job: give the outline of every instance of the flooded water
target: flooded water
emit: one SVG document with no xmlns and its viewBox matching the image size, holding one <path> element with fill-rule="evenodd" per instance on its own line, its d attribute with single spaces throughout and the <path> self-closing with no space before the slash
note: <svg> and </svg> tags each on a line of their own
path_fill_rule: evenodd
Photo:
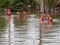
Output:
<svg viewBox="0 0 60 45">
<path fill-rule="evenodd" d="M 37 15 L 31 14 L 33 15 L 29 15 L 29 16 L 24 18 L 23 16 L 19 17 L 21 16 L 12 15 L 11 17 L 4 16 L 0 16 L 0 45 L 60 45 L 60 20 L 59 22 L 60 19 L 54 19 L 54 20 L 53 24 L 49 25 L 47 24 L 41 25 L 39 20 L 40 19 L 35 16 Z"/>
</svg>

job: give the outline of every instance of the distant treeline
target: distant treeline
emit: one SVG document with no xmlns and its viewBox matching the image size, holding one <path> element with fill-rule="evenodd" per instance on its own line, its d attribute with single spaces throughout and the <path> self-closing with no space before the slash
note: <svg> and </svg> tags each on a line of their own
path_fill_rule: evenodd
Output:
<svg viewBox="0 0 60 45">
<path fill-rule="evenodd" d="M 1 0 L 0 1 L 0 8 L 6 9 L 7 8 L 11 8 L 12 11 L 15 11 L 20 10 L 18 11 L 27 10 L 33 8 L 37 7 L 36 6 L 36 1 L 34 0 L 3 0 L 5 1 Z"/>
</svg>

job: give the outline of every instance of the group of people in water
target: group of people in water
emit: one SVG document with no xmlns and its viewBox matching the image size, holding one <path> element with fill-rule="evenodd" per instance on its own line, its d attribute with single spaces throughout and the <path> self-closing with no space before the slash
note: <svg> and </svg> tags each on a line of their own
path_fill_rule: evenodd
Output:
<svg viewBox="0 0 60 45">
<path fill-rule="evenodd" d="M 18 16 L 22 14 L 23 15 L 23 19 L 26 20 L 28 16 L 28 13 L 25 11 L 24 10 L 21 14 L 18 10 L 16 13 L 17 17 L 20 17 Z"/>
<path fill-rule="evenodd" d="M 9 7 L 7 10 L 7 15 L 10 16 L 11 16 L 11 11 Z M 25 11 L 23 11 L 24 18 L 25 17 L 29 14 Z M 19 10 L 18 12 L 17 10 L 16 15 L 20 15 L 21 14 Z"/>
<path fill-rule="evenodd" d="M 41 25 L 42 23 L 43 25 L 46 20 L 48 24 L 52 24 L 52 19 L 51 15 L 41 14 L 40 21 Z M 26 11 L 23 11 L 24 18 L 25 18 L 29 15 L 28 14 Z M 9 9 L 11 8 L 7 9 L 7 15 L 10 16 L 11 14 L 11 10 Z M 18 11 L 17 10 L 16 15 L 20 15 L 20 12 Z"/>
<path fill-rule="evenodd" d="M 41 25 L 42 23 L 43 25 L 45 20 L 48 24 L 52 24 L 52 19 L 51 15 L 49 15 L 41 14 L 40 21 Z"/>
</svg>

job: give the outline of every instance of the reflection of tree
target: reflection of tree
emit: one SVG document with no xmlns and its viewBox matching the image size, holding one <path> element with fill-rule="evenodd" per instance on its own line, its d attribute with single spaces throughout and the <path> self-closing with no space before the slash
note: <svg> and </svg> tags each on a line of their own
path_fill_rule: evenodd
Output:
<svg viewBox="0 0 60 45">
<path fill-rule="evenodd" d="M 18 22 L 20 20 L 20 16 L 18 15 L 16 17 Z"/>
<path fill-rule="evenodd" d="M 10 16 L 8 16 L 8 25 L 10 28 Z"/>
<path fill-rule="evenodd" d="M 4 27 L 6 27 L 6 23 L 3 17 L 0 17 L 0 38 L 6 37 L 2 35 L 5 35 L 5 31 L 6 31 Z M 2 38 L 1 41 L 3 40 L 4 41 Z"/>
<path fill-rule="evenodd" d="M 40 28 L 40 41 L 39 45 L 42 45 L 43 41 L 42 43 L 42 32 L 44 29 L 44 25 L 41 25 Z"/>
<path fill-rule="evenodd" d="M 11 45 L 11 41 L 10 43 L 11 40 L 10 35 L 11 32 L 10 31 L 10 24 L 11 18 L 12 17 L 8 16 L 8 24 L 9 28 L 8 26 L 9 32 L 9 45 Z"/>
<path fill-rule="evenodd" d="M 5 27 L 6 23 L 3 17 L 2 19 L 0 16 L 0 29 L 3 29 Z"/>
<path fill-rule="evenodd" d="M 20 26 L 24 25 L 24 18 L 22 16 L 18 16 L 14 18 L 16 20 L 14 22 L 16 26 Z"/>
</svg>

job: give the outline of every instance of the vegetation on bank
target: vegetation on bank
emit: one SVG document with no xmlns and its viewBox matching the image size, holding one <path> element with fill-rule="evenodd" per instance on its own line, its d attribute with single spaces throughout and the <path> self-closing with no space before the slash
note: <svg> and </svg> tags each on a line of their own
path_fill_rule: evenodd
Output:
<svg viewBox="0 0 60 45">
<path fill-rule="evenodd" d="M 26 9 L 36 7 L 36 1 L 34 0 L 3 0 L 5 1 L 1 0 L 0 1 L 0 8 L 11 8 L 12 10 L 13 11 Z"/>
<path fill-rule="evenodd" d="M 0 1 L 0 11 L 4 11 L 4 9 L 11 8 L 12 11 L 18 11 L 16 10 L 20 11 L 27 10 L 32 10 L 37 11 L 35 10 L 33 9 L 37 9 L 39 7 L 40 8 L 41 7 L 40 4 L 42 3 L 39 3 L 35 0 L 3 0 L 5 1 L 1 0 Z M 49 13 L 55 13 L 57 5 L 57 0 L 43 0 L 44 10 L 45 12 L 43 13 L 46 13 L 47 9 Z M 58 11 L 60 10 L 58 9 L 57 9 Z M 40 1 L 41 1 L 42 0 L 40 0 Z"/>
</svg>

